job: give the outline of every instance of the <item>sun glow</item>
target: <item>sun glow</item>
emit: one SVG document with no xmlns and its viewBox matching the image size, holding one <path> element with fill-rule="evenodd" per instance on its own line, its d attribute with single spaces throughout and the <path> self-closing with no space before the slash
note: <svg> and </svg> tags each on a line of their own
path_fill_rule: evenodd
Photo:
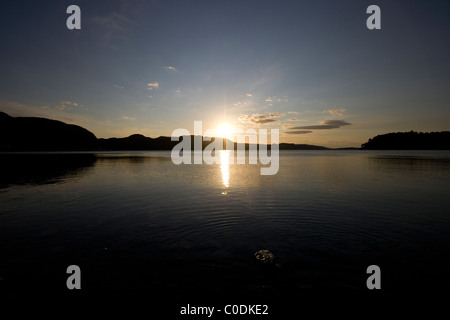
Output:
<svg viewBox="0 0 450 320">
<path fill-rule="evenodd" d="M 223 123 L 218 129 L 218 133 L 217 131 L 218 136 L 219 136 L 223 138 L 230 138 L 233 132 L 233 130 L 231 126 L 225 123 Z"/>
</svg>

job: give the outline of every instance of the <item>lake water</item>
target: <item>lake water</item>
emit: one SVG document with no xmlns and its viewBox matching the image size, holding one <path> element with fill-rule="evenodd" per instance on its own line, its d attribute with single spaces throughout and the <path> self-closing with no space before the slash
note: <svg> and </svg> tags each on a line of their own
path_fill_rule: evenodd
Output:
<svg viewBox="0 0 450 320">
<path fill-rule="evenodd" d="M 334 151 L 280 151 L 280 171 L 274 176 L 261 176 L 259 165 L 218 164 L 212 165 L 173 165 L 169 152 L 135 152 L 20 155 L 2 154 L 0 190 L 0 293 L 3 299 L 78 299 L 82 301 L 106 301 L 110 299 L 143 299 L 157 307 L 160 302 L 170 302 L 172 312 L 179 312 L 179 306 L 196 303 L 200 305 L 285 303 L 287 307 L 305 299 L 326 301 L 352 299 L 386 301 L 406 301 L 435 296 L 450 284 L 450 151 Z M 66 269 L 70 264 L 81 267 L 81 290 L 68 290 Z M 377 264 L 381 270 L 381 290 L 368 290 L 366 268 Z M 275 255 L 274 263 L 262 263 L 255 258 L 255 253 L 264 248 Z"/>
</svg>

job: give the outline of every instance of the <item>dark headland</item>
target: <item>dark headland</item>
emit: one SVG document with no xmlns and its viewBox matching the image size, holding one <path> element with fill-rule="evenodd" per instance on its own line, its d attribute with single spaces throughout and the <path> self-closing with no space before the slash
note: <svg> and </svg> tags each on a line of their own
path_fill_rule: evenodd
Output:
<svg viewBox="0 0 450 320">
<path fill-rule="evenodd" d="M 402 132 L 390 133 L 374 136 L 376 137 L 370 139 L 365 143 L 360 148 L 368 150 L 450 150 L 450 131 L 434 132 L 419 132 L 411 131 L 409 132 Z"/>
<path fill-rule="evenodd" d="M 59 121 L 42 118 L 30 117 L 12 117 L 0 111 L 0 151 L 47 151 L 92 150 L 97 149 L 97 139 L 95 135 L 86 129 L 76 125 L 69 124 Z"/>
<path fill-rule="evenodd" d="M 27 151 L 104 151 L 139 150 L 172 150 L 179 141 L 171 141 L 171 137 L 163 137 L 153 138 L 138 134 L 123 138 L 98 139 L 93 133 L 83 127 L 45 118 L 29 117 L 12 117 L 0 111 L 0 151 L 6 152 Z M 450 150 L 450 132 L 446 131 L 441 132 L 421 133 L 412 131 L 408 132 L 389 133 L 377 136 L 362 144 L 361 149 L 373 150 L 378 148 L 387 150 L 394 149 L 400 150 L 404 149 L 445 150 Z M 331 150 L 326 147 L 306 144 L 280 143 L 279 150 Z M 203 149 L 211 142 L 203 140 Z M 339 148 L 339 150 L 357 149 L 359 148 Z M 237 144 L 234 143 L 236 149 Z"/>
</svg>

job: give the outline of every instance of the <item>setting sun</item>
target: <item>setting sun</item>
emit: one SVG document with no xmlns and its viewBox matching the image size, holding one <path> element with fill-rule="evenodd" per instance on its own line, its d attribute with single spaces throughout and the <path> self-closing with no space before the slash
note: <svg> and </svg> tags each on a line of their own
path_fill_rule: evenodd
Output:
<svg viewBox="0 0 450 320">
<path fill-rule="evenodd" d="M 232 134 L 233 130 L 231 126 L 225 123 L 223 123 L 218 129 L 218 136 L 219 136 L 223 138 L 230 138 L 231 134 Z"/>
</svg>

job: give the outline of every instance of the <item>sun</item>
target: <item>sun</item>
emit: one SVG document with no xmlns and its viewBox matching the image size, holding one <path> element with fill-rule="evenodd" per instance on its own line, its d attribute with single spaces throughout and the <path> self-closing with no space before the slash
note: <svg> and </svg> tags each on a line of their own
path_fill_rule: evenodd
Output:
<svg viewBox="0 0 450 320">
<path fill-rule="evenodd" d="M 233 131 L 232 127 L 228 124 L 227 123 L 223 123 L 218 129 L 218 136 L 222 137 L 223 138 L 228 138 L 232 135 Z"/>
</svg>

